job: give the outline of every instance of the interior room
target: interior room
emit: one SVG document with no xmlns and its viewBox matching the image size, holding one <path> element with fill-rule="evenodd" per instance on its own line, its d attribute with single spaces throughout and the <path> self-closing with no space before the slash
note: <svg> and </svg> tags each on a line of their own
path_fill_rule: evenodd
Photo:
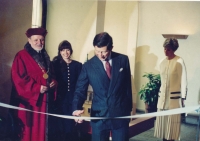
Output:
<svg viewBox="0 0 200 141">
<path fill-rule="evenodd" d="M 200 97 L 200 58 L 199 54 L 200 50 L 199 43 L 200 45 L 200 1 L 137 1 L 131 0 L 127 1 L 119 0 L 115 1 L 109 0 L 26 0 L 0 0 L 0 46 L 1 50 L 0 55 L 0 102 L 9 104 L 12 87 L 11 76 L 11 69 L 12 63 L 17 52 L 22 49 L 27 41 L 25 33 L 28 28 L 33 27 L 42 26 L 47 29 L 48 33 L 45 39 L 45 48 L 49 55 L 51 60 L 56 56 L 59 43 L 64 40 L 68 40 L 72 45 L 74 52 L 72 58 L 83 63 L 94 56 L 93 37 L 98 33 L 105 31 L 109 33 L 113 39 L 113 51 L 127 55 L 129 57 L 132 79 L 132 88 L 133 106 L 132 115 L 145 112 L 145 105 L 138 95 L 141 86 L 147 82 L 147 78 L 141 77 L 146 73 L 150 73 L 159 74 L 159 61 L 165 57 L 163 45 L 165 38 L 162 34 L 185 35 L 184 37 L 178 40 L 180 48 L 176 51 L 176 55 L 181 56 L 184 60 L 187 71 L 187 79 L 188 85 L 187 98 L 184 103 L 186 107 L 199 105 Z M 0 115 L 6 117 L 9 108 L 0 107 Z M 186 114 L 198 117 L 198 112 L 194 110 Z M 42 2 L 38 10 L 38 5 L 33 2 Z"/>
</svg>

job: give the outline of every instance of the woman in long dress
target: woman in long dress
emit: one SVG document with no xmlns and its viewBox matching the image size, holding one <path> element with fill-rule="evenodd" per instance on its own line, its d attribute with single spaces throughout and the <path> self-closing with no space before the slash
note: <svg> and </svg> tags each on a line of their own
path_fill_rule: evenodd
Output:
<svg viewBox="0 0 200 141">
<path fill-rule="evenodd" d="M 159 69 L 160 67 L 161 85 L 159 95 L 158 103 L 157 105 L 158 111 L 162 111 L 179 108 L 184 106 L 184 100 L 186 99 L 187 91 L 187 87 L 186 68 L 184 62 L 182 58 L 174 54 L 175 52 L 178 48 L 179 47 L 178 40 L 174 38 L 168 38 L 170 39 L 166 39 L 163 45 L 164 49 L 164 52 L 166 56 L 167 57 L 160 61 Z M 163 141 L 170 141 L 179 140 L 180 138 L 181 115 L 182 114 L 177 114 L 175 115 L 163 116 L 159 116 L 156 118 L 155 127 L 155 131 L 154 136 L 163 139 Z"/>
<path fill-rule="evenodd" d="M 57 92 L 57 96 L 55 104 L 55 110 L 57 114 L 66 115 L 72 116 L 72 102 L 74 94 L 75 88 L 76 83 L 79 75 L 82 68 L 82 63 L 79 62 L 71 59 L 71 54 L 72 56 L 73 50 L 71 45 L 66 39 L 59 44 L 58 49 L 58 55 L 54 58 L 52 64 L 53 62 L 54 70 L 56 75 L 56 79 L 58 83 Z M 75 141 L 74 134 L 73 136 L 73 131 L 75 123 L 73 119 L 57 118 L 56 117 L 55 126 L 56 134 L 56 138 L 57 140 L 68 141 Z M 58 128 L 57 130 L 56 128 L 57 126 Z"/>
</svg>

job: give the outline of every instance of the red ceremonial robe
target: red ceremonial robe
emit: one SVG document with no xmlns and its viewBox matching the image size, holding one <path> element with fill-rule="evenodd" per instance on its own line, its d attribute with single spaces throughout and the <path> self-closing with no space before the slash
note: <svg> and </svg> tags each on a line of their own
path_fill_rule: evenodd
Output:
<svg viewBox="0 0 200 141">
<path fill-rule="evenodd" d="M 12 78 L 14 85 L 15 88 L 17 92 L 17 96 L 20 101 L 19 107 L 26 108 L 36 111 L 41 112 L 46 112 L 46 100 L 47 98 L 45 93 L 44 95 L 41 107 L 36 106 L 37 99 L 40 94 L 40 89 L 41 85 L 46 85 L 46 81 L 43 77 L 43 73 L 41 69 L 37 63 L 28 52 L 24 49 L 25 50 L 22 50 L 17 53 L 13 62 L 12 68 L 11 73 L 12 71 Z M 46 115 L 44 114 L 33 113 L 31 112 L 18 110 L 18 117 L 22 120 L 25 125 L 25 129 L 23 139 L 21 140 L 26 141 L 45 141 L 46 127 Z"/>
</svg>

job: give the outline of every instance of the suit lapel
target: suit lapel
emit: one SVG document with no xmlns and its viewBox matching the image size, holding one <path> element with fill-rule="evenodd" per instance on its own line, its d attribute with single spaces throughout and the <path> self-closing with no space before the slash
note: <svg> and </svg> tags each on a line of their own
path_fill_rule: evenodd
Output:
<svg viewBox="0 0 200 141">
<path fill-rule="evenodd" d="M 97 58 L 99 57 L 94 56 L 94 63 L 92 63 L 96 73 L 101 77 L 106 77 L 104 79 L 108 80 L 109 82 L 109 79 L 107 75 L 102 62 L 100 62 L 102 61 Z"/>
<path fill-rule="evenodd" d="M 112 52 L 111 56 L 112 60 L 112 64 L 111 77 L 111 81 L 108 77 L 105 70 L 102 62 L 97 58 L 99 57 L 94 56 L 94 63 L 92 63 L 92 65 L 96 73 L 95 74 L 101 77 L 103 78 L 100 80 L 104 80 L 106 81 L 99 83 L 102 85 L 104 85 L 104 87 L 108 87 L 108 95 L 109 93 L 108 97 L 111 94 L 117 82 L 119 74 L 120 66 L 120 58 L 119 58 L 117 53 Z"/>
<path fill-rule="evenodd" d="M 113 90 L 118 79 L 120 67 L 120 60 L 118 56 L 117 58 L 117 54 L 113 52 L 112 52 L 111 56 L 112 54 L 112 65 L 111 78 L 109 90 L 109 93 L 110 95 Z"/>
</svg>

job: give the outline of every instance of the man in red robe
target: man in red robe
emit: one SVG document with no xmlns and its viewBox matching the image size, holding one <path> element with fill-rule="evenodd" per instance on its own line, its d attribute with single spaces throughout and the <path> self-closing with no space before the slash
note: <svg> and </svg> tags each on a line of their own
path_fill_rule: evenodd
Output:
<svg viewBox="0 0 200 141">
<path fill-rule="evenodd" d="M 26 36 L 28 37 L 28 41 L 22 50 L 17 53 L 13 62 L 11 73 L 12 74 L 12 78 L 15 94 L 12 94 L 11 100 L 20 107 L 28 109 L 39 112 L 47 112 L 48 107 L 50 107 L 49 103 L 55 98 L 55 87 L 57 83 L 53 78 L 49 55 L 47 53 L 45 49 L 44 50 L 45 37 L 47 33 L 46 29 L 42 28 L 29 28 L 26 32 Z M 32 112 L 17 110 L 17 114 L 24 124 L 24 130 L 22 140 L 25 141 L 43 141 L 47 140 L 47 135 L 48 119 L 46 115 Z"/>
</svg>

